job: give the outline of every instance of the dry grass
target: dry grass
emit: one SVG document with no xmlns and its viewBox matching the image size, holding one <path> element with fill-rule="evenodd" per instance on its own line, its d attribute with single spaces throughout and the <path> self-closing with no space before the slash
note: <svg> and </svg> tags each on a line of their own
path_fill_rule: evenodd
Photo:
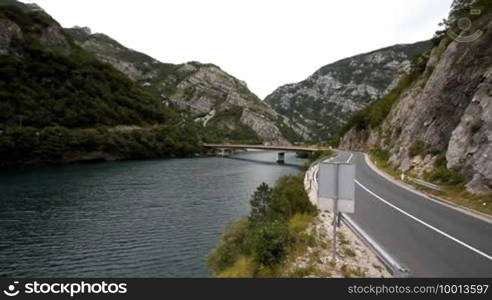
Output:
<svg viewBox="0 0 492 300">
<path fill-rule="evenodd" d="M 236 261 L 233 266 L 230 267 L 225 270 L 216 276 L 216 277 L 223 278 L 252 278 L 254 274 L 254 265 L 253 261 L 250 257 L 242 256 L 236 260 Z"/>
</svg>

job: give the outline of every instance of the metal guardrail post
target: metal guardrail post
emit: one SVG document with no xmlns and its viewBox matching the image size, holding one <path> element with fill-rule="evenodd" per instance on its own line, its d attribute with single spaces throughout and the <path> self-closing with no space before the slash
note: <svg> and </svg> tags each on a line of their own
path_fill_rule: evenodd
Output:
<svg viewBox="0 0 492 300">
<path fill-rule="evenodd" d="M 410 180 L 417 184 L 437 191 L 442 191 L 442 188 L 439 186 L 422 180 L 415 178 L 410 178 Z"/>
</svg>

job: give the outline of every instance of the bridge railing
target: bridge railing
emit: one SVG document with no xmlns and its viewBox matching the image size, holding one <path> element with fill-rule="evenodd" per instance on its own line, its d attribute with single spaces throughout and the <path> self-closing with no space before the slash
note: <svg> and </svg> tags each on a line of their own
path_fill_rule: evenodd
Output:
<svg viewBox="0 0 492 300">
<path fill-rule="evenodd" d="M 323 151 L 332 150 L 332 147 L 323 147 L 301 146 L 279 145 L 259 145 L 237 144 L 203 144 L 204 147 L 211 148 L 218 148 L 218 149 L 222 148 L 249 149 L 275 150 L 286 151 Z"/>
</svg>

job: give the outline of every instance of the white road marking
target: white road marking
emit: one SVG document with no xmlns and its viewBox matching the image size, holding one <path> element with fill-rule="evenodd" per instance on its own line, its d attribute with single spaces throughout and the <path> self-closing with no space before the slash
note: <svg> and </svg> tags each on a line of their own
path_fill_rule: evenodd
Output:
<svg viewBox="0 0 492 300">
<path fill-rule="evenodd" d="M 350 161 L 353 157 L 353 153 L 351 153 L 347 161 L 346 162 L 346 163 L 350 163 Z"/>
<path fill-rule="evenodd" d="M 370 194 L 378 199 L 387 205 L 425 226 L 450 239 L 459 244 L 488 259 L 488 260 L 492 260 L 492 256 L 489 255 L 465 243 L 435 227 L 406 212 L 403 210 L 387 201 L 373 192 L 356 180 L 353 181 L 366 191 Z"/>
</svg>

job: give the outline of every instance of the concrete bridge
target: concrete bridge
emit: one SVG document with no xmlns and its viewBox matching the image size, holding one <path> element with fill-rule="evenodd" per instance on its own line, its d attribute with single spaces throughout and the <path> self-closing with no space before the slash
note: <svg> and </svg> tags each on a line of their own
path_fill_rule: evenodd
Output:
<svg viewBox="0 0 492 300">
<path fill-rule="evenodd" d="M 311 152 L 332 150 L 331 147 L 303 146 L 281 145 L 273 145 L 235 144 L 204 144 L 203 146 L 206 148 L 212 148 L 217 149 L 222 151 L 222 155 L 224 156 L 228 153 L 226 152 L 233 153 L 234 150 L 239 149 L 245 150 L 248 149 L 266 150 L 275 151 L 279 151 L 278 156 L 277 163 L 285 163 L 285 152 Z"/>
</svg>

